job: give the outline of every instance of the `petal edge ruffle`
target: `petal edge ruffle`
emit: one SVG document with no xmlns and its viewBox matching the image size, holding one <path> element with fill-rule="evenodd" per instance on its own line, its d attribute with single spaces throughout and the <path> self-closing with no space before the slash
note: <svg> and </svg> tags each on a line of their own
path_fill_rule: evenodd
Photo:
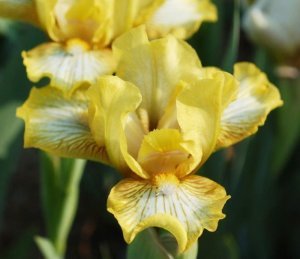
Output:
<svg viewBox="0 0 300 259">
<path fill-rule="evenodd" d="M 49 86 L 39 89 L 33 88 L 29 97 L 25 103 L 17 110 L 17 116 L 21 118 L 25 121 L 25 132 L 24 143 L 25 147 L 35 147 L 43 150 L 58 156 L 89 159 L 106 163 L 108 163 L 107 155 L 104 146 L 98 146 L 91 133 L 88 123 L 88 103 L 85 95 L 79 92 L 70 99 L 64 97 L 61 91 Z"/>
<path fill-rule="evenodd" d="M 126 242 L 131 243 L 138 233 L 146 228 L 155 226 L 164 228 L 173 234 L 177 240 L 179 252 L 182 252 L 190 247 L 198 238 L 202 233 L 204 228 L 210 231 L 215 231 L 219 220 L 226 216 L 221 212 L 224 204 L 231 197 L 226 195 L 224 188 L 212 181 L 203 177 L 193 175 L 182 179 L 178 185 L 167 184 L 159 186 L 154 186 L 151 182 L 126 179 L 121 181 L 112 189 L 108 198 L 108 211 L 112 213 L 118 221 L 123 231 Z"/>
<path fill-rule="evenodd" d="M 90 50 L 88 44 L 80 40 L 75 40 L 76 39 L 68 42 L 66 46 L 59 43 L 48 43 L 42 44 L 31 50 L 22 52 L 23 62 L 26 67 L 28 78 L 35 83 L 44 77 L 48 77 L 51 79 L 50 84 L 66 93 L 71 93 L 84 83 L 90 84 L 95 83 L 97 79 L 103 75 L 113 73 L 115 67 L 111 51 L 107 49 L 97 50 Z"/>
</svg>

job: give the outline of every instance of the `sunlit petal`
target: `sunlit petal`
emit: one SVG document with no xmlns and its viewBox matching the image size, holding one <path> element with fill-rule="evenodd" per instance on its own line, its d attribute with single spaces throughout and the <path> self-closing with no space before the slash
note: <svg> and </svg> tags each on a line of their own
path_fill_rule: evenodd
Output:
<svg viewBox="0 0 300 259">
<path fill-rule="evenodd" d="M 117 75 L 123 79 L 132 82 L 140 89 L 143 99 L 141 107 L 148 111 L 150 118 L 150 125 L 155 128 L 159 118 L 162 116 L 172 94 L 177 85 L 180 80 L 193 81 L 201 65 L 196 53 L 187 43 L 177 40 L 173 37 L 170 36 L 163 39 L 157 40 L 137 46 L 131 50 L 127 49 L 123 53 L 122 58 L 117 69 Z M 118 47 L 123 46 L 122 41 L 127 42 L 128 37 L 122 36 L 119 39 Z"/>
<path fill-rule="evenodd" d="M 51 85 L 60 89 L 65 92 L 72 92 L 83 83 L 93 83 L 101 76 L 105 74 L 111 74 L 114 69 L 114 64 L 111 51 L 107 49 L 99 50 L 90 50 L 88 44 L 80 40 L 73 40 L 68 42 L 66 46 L 58 43 L 49 43 L 43 44 L 27 52 L 23 52 L 22 54 L 29 79 L 35 82 L 44 77 L 49 77 L 51 80 Z"/>
<path fill-rule="evenodd" d="M 147 178 L 147 174 L 144 173 L 140 166 L 136 161 L 129 153 L 125 130 L 129 115 L 136 110 L 141 100 L 141 96 L 139 91 L 135 86 L 130 83 L 113 76 L 104 76 L 94 85 L 89 88 L 88 95 L 90 100 L 89 113 L 91 129 L 95 139 L 99 144 L 104 138 L 107 152 L 113 165 L 118 168 L 121 172 L 125 172 L 129 171 L 128 165 L 136 174 Z"/>
<path fill-rule="evenodd" d="M 171 176 L 164 178 L 157 179 L 152 182 L 126 179 L 118 183 L 111 191 L 108 200 L 108 211 L 114 214 L 122 228 L 125 240 L 130 243 L 141 230 L 150 227 L 160 227 L 164 228 L 173 234 L 177 240 L 179 253 L 186 250 L 193 244 L 202 233 L 204 229 L 211 231 L 215 231 L 219 220 L 226 216 L 221 211 L 228 197 L 223 187 L 208 179 L 203 177 L 193 175 L 187 177 L 182 180 L 177 180 Z"/>
<path fill-rule="evenodd" d="M 172 172 L 178 176 L 185 175 L 188 169 L 188 165 L 191 161 L 189 152 L 182 147 L 183 139 L 180 132 L 175 129 L 160 129 L 152 131 L 147 135 L 144 138 L 139 151 L 138 158 L 139 163 L 148 173 L 152 175 L 161 174 L 165 173 Z"/>
<path fill-rule="evenodd" d="M 255 133 L 259 126 L 263 125 L 269 112 L 275 108 L 282 105 L 282 100 L 280 99 L 280 95 L 276 87 L 269 82 L 267 76 L 258 69 L 255 65 L 248 63 L 238 63 L 235 67 L 234 75 L 239 82 L 239 85 L 237 97 L 230 102 L 223 112 L 221 122 L 221 130 L 216 149 L 231 145 Z"/>
<path fill-rule="evenodd" d="M 155 11 L 165 0 L 110 0 L 110 6 L 109 10 L 111 13 L 111 24 L 108 29 L 113 31 L 112 33 L 114 38 L 129 30 L 129 29 L 138 25 L 143 24 L 152 16 Z"/>
<path fill-rule="evenodd" d="M 159 37 L 164 36 L 170 33 L 179 38 L 186 38 L 190 36 L 198 29 L 203 21 L 217 21 L 217 11 L 215 5 L 210 2 L 210 0 L 165 0 L 164 4 L 156 11 L 146 24 L 147 25 L 148 33 L 151 38 L 155 38 Z"/>
<path fill-rule="evenodd" d="M 101 33 L 103 38 L 103 30 L 109 15 L 106 10 L 106 1 L 92 0 L 36 0 L 35 2 L 39 17 L 41 22 L 51 38 L 55 41 L 60 42 L 68 40 L 72 38 L 80 38 L 89 42 L 95 41 L 95 34 L 99 39 Z"/>
<path fill-rule="evenodd" d="M 219 134 L 220 117 L 222 101 L 223 81 L 215 79 L 203 79 L 197 81 L 192 85 L 186 85 L 182 92 L 178 95 L 176 107 L 177 111 L 177 119 L 185 141 L 184 146 L 190 152 L 194 159 L 194 166 L 202 165 L 207 159 L 213 151 Z"/>
<path fill-rule="evenodd" d="M 81 158 L 89 159 L 104 162 L 108 162 L 105 147 L 97 145 L 90 131 L 88 123 L 88 103 L 85 94 L 79 92 L 73 95 L 72 99 L 68 99 L 63 96 L 62 92 L 52 87 L 48 86 L 41 89 L 32 88 L 30 96 L 23 106 L 18 109 L 17 116 L 21 118 L 25 121 L 25 147 L 36 147 L 59 156 Z"/>
</svg>

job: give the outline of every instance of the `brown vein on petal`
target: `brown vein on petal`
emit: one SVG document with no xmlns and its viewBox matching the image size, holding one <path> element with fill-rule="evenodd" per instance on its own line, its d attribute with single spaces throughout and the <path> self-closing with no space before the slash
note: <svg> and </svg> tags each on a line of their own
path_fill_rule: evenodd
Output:
<svg viewBox="0 0 300 259">
<path fill-rule="evenodd" d="M 176 192 L 176 195 L 179 202 L 179 204 L 181 208 L 183 214 L 185 218 L 185 221 L 188 234 L 190 232 L 190 228 L 187 216 L 181 200 L 178 194 L 178 192 Z"/>
<path fill-rule="evenodd" d="M 147 199 L 144 203 L 144 206 L 141 212 L 140 220 L 138 221 L 142 221 L 142 220 L 144 217 L 144 213 L 148 203 L 151 195 L 152 194 L 152 190 L 150 187 L 149 192 Z"/>
<path fill-rule="evenodd" d="M 178 218 L 177 209 L 176 211 L 175 201 L 174 201 L 171 199 L 173 201 L 172 204 L 174 211 L 174 215 L 175 213 L 176 218 Z"/>
<path fill-rule="evenodd" d="M 159 188 L 155 187 L 155 197 L 154 195 L 155 199 L 155 212 L 156 214 L 158 210 L 157 207 L 157 202 L 158 196 L 157 189 Z"/>
<path fill-rule="evenodd" d="M 172 198 L 170 203 L 170 196 L 167 196 L 167 198 L 169 205 L 170 214 L 173 215 L 172 206 Z"/>
</svg>

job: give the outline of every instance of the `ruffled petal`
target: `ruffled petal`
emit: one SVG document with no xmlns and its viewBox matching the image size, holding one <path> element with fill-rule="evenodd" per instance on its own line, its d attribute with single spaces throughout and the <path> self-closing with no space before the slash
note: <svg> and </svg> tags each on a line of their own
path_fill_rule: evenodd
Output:
<svg viewBox="0 0 300 259">
<path fill-rule="evenodd" d="M 136 46 L 132 49 L 125 48 L 121 59 L 117 69 L 117 75 L 123 79 L 134 83 L 140 90 L 143 97 L 141 108 L 144 108 L 150 116 L 150 125 L 154 128 L 157 126 L 158 120 L 162 115 L 176 86 L 180 80 L 193 81 L 196 77 L 197 73 L 201 67 L 200 61 L 195 51 L 186 43 L 171 36 L 165 38 Z M 119 52 L 124 44 L 121 42 L 127 42 L 128 38 L 125 34 L 118 39 Z M 141 33 L 131 32 L 131 37 L 137 37 L 137 42 L 141 42 Z"/>
<path fill-rule="evenodd" d="M 179 253 L 189 248 L 195 242 L 205 229 L 209 231 L 216 231 L 219 220 L 226 216 L 221 212 L 225 202 L 231 197 L 226 195 L 224 188 L 216 183 L 206 178 L 193 175 L 185 178 L 180 181 L 167 176 L 152 182 L 129 179 L 121 180 L 111 191 L 108 198 L 108 211 L 112 213 L 118 221 L 123 231 L 124 238 L 128 243 L 132 242 L 136 235 L 143 230 L 149 227 L 161 227 L 167 230 L 173 234 L 177 240 Z"/>
<path fill-rule="evenodd" d="M 133 157 L 129 154 L 128 147 L 130 144 L 126 136 L 126 123 L 132 119 L 131 115 L 137 108 L 142 99 L 139 91 L 135 86 L 116 77 L 112 76 L 104 76 L 94 85 L 89 88 L 88 95 L 90 100 L 89 115 L 90 124 L 94 137 L 99 145 L 104 138 L 106 149 L 112 164 L 125 174 L 130 172 L 129 168 L 139 176 L 147 178 L 147 174 L 143 172 L 140 166 Z M 137 128 L 135 132 L 139 132 L 139 128 Z"/>
<path fill-rule="evenodd" d="M 108 161 L 104 145 L 98 146 L 91 133 L 88 123 L 88 102 L 84 93 L 78 92 L 72 96 L 72 99 L 68 99 L 63 96 L 62 92 L 49 86 L 41 89 L 33 88 L 27 101 L 17 111 L 17 116 L 21 118 L 25 121 L 25 132 L 24 143 L 25 147 L 35 147 L 46 151 L 58 156 L 89 159 L 107 163 Z"/>
<path fill-rule="evenodd" d="M 68 40 L 72 38 L 80 38 L 90 42 L 95 41 L 94 37 L 97 33 L 98 41 L 100 37 L 103 43 L 104 30 L 109 15 L 106 10 L 106 1 L 92 0 L 36 0 L 35 2 L 39 16 L 41 22 L 51 38 L 55 41 L 60 42 Z"/>
<path fill-rule="evenodd" d="M 207 159 L 213 151 L 219 134 L 221 108 L 222 104 L 222 93 L 224 87 L 222 77 L 221 78 L 209 79 L 202 79 L 195 82 L 191 85 L 186 84 L 182 92 L 178 95 L 176 104 L 177 118 L 183 137 L 185 141 L 184 145 L 185 149 L 189 151 L 194 159 L 193 167 L 185 173 L 188 173 L 192 170 L 194 170 L 196 166 L 201 166 Z"/>
<path fill-rule="evenodd" d="M 90 50 L 88 44 L 80 40 L 75 39 L 68 42 L 65 46 L 58 43 L 49 43 L 43 44 L 27 52 L 23 52 L 22 54 L 27 71 L 28 76 L 31 81 L 36 82 L 43 77 L 49 77 L 51 80 L 50 84 L 53 86 L 58 88 L 67 93 L 71 93 L 83 83 L 93 84 L 100 76 L 113 73 L 114 69 L 114 63 L 111 51 L 107 49 L 97 50 Z"/>
<path fill-rule="evenodd" d="M 107 30 L 112 30 L 112 37 L 114 38 L 118 36 L 132 28 L 138 25 L 143 24 L 149 19 L 157 8 L 161 5 L 164 0 L 109 0 L 110 2 L 109 7 L 107 11 L 111 13 L 110 18 L 111 16 L 111 22 L 110 26 L 108 26 Z"/>
<path fill-rule="evenodd" d="M 203 21 L 217 21 L 217 11 L 215 5 L 210 2 L 210 0 L 166 0 L 163 5 L 160 6 L 146 24 L 148 33 L 151 38 L 156 38 L 164 36 L 170 33 L 179 38 L 185 39 L 192 35 L 196 31 L 198 30 L 200 26 Z"/>
<path fill-rule="evenodd" d="M 249 63 L 237 63 L 234 68 L 234 75 L 239 82 L 239 86 L 237 96 L 234 100 L 233 98 L 222 113 L 221 124 L 221 130 L 216 148 L 217 149 L 229 146 L 255 133 L 259 126 L 263 125 L 269 112 L 275 108 L 283 104 L 279 92 L 276 87 L 269 82 L 267 76 L 254 65 Z"/>
</svg>

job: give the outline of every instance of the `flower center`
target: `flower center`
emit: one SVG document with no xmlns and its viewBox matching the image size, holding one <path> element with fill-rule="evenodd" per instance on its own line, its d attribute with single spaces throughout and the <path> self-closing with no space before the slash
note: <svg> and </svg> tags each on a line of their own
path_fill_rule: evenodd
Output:
<svg viewBox="0 0 300 259">
<path fill-rule="evenodd" d="M 168 196 L 173 194 L 176 190 L 179 183 L 179 179 L 174 174 L 170 173 L 161 173 L 163 174 L 158 174 L 154 176 L 152 180 L 154 185 L 158 188 L 158 195 Z"/>
<path fill-rule="evenodd" d="M 82 40 L 77 38 L 73 38 L 73 39 L 68 40 L 66 44 L 66 48 L 68 52 L 75 55 L 77 54 L 81 54 L 89 50 L 90 50 L 90 45 L 86 42 Z"/>
</svg>

